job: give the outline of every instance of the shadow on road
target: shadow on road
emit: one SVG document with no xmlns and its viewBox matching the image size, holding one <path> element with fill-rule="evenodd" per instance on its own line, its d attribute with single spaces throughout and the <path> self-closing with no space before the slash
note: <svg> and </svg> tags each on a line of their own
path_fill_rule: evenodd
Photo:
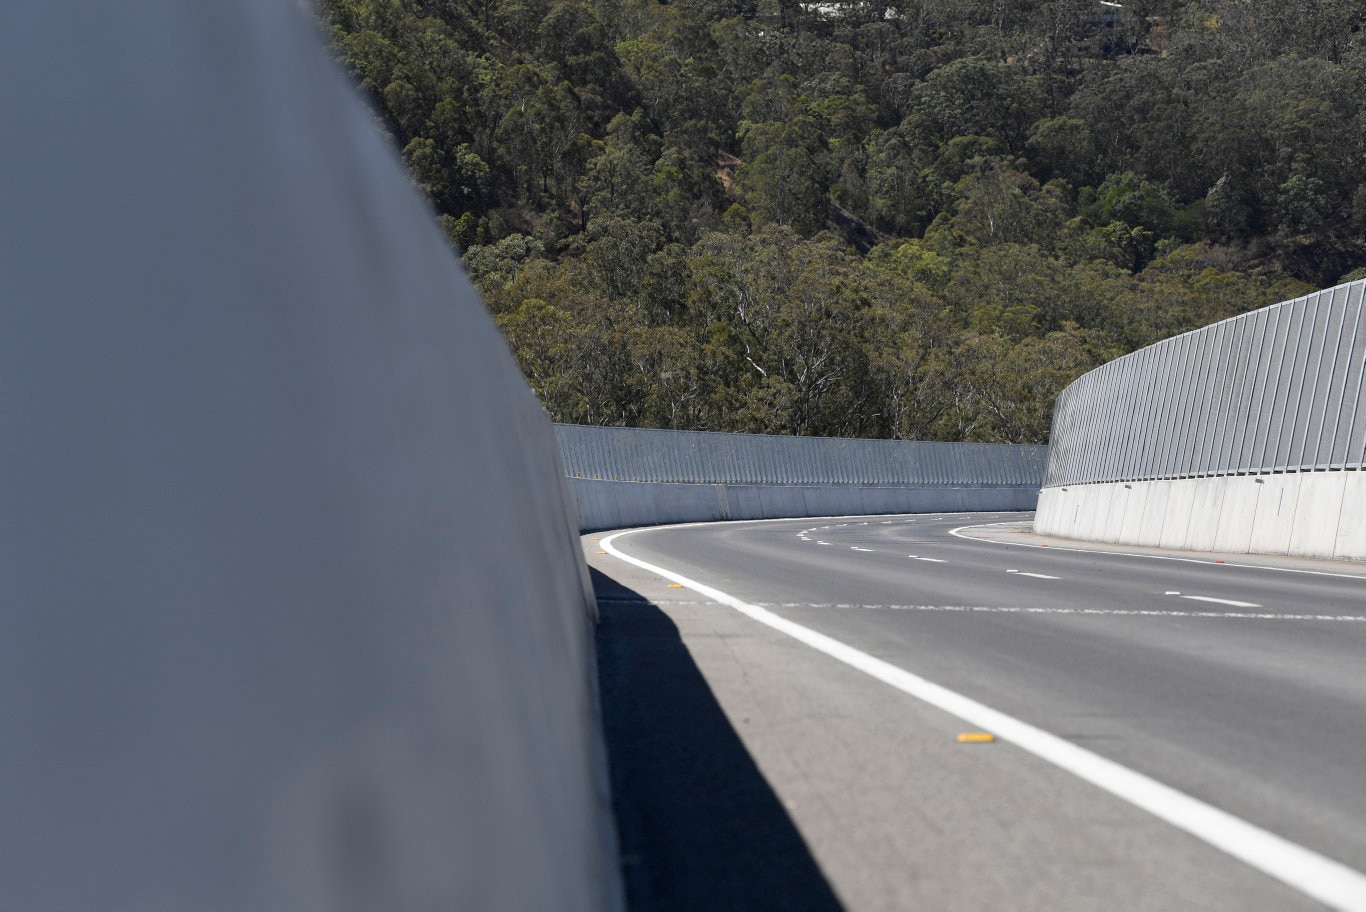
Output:
<svg viewBox="0 0 1366 912">
<path fill-rule="evenodd" d="M 687 651 L 672 620 L 647 599 L 594 569 L 592 575 L 601 617 L 597 638 L 603 711 L 628 904 L 633 912 L 664 910 L 839 910 L 841 906 L 784 808 L 752 760 Z"/>
</svg>

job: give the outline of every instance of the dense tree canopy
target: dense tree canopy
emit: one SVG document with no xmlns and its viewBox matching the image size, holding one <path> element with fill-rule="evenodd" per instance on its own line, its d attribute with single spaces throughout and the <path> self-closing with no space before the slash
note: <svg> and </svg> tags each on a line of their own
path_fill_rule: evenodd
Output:
<svg viewBox="0 0 1366 912">
<path fill-rule="evenodd" d="M 1122 5 L 1083 0 L 672 0 L 319 0 L 325 29 L 458 248 L 538 395 L 556 419 L 584 423 L 808 434 L 1024 442 L 1046 441 L 1053 396 L 1075 376 L 1117 355 L 1177 333 L 1366 272 L 1366 0 L 1306 0 L 1288 5 L 1229 0 L 1128 0 Z"/>
</svg>

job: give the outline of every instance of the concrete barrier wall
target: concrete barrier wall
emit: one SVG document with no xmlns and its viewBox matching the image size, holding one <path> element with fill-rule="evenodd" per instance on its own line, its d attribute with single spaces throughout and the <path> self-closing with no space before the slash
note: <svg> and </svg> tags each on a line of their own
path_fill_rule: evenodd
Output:
<svg viewBox="0 0 1366 912">
<path fill-rule="evenodd" d="M 1049 455 L 1047 446 L 788 436 L 556 424 L 555 428 L 567 476 L 601 480 L 694 484 L 857 485 L 881 487 L 947 485 L 1040 485 Z"/>
<path fill-rule="evenodd" d="M 928 512 L 1013 511 L 1033 509 L 1038 496 L 1038 486 L 957 486 L 883 487 L 867 485 L 748 485 L 637 483 L 568 478 L 569 487 L 577 505 L 580 529 L 587 531 L 669 523 L 841 515 L 867 515 Z"/>
<path fill-rule="evenodd" d="M 1366 521 L 1356 494 L 1366 455 L 1366 281 L 1357 281 L 1249 313 L 1142 349 L 1086 374 L 1064 390 L 1056 404 L 1046 479 L 1035 521 L 1036 531 L 1067 537 L 1183 549 L 1258 552 L 1361 559 L 1360 532 Z"/>
<path fill-rule="evenodd" d="M 0 39 L 3 205 L 0 209 L 0 707 L 0 882 L 7 909 L 64 910 L 616 909 L 622 900 L 594 691 L 590 591 L 552 430 L 400 163 L 321 46 L 304 4 L 259 0 L 133 5 L 79 0 L 7 9 Z"/>
<path fill-rule="evenodd" d="M 580 529 L 593 530 L 675 522 L 945 511 L 1034 509 L 1047 456 L 1047 446 L 824 438 L 555 425 L 571 492 L 577 502 Z"/>
<path fill-rule="evenodd" d="M 1232 476 L 1179 480 L 1142 481 L 1046 488 L 1041 492 L 1035 524 L 1036 531 L 1085 540 L 1160 546 L 1167 548 L 1242 553 L 1265 553 L 1348 560 L 1366 560 L 1366 472 L 1354 470 L 1257 476 Z"/>
</svg>

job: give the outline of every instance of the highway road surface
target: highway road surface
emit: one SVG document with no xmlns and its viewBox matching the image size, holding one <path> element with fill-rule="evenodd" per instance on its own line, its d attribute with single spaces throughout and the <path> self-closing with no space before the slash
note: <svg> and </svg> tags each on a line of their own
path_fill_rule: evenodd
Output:
<svg viewBox="0 0 1366 912">
<path fill-rule="evenodd" d="M 633 909 L 1366 909 L 1366 565 L 1240 555 L 1197 555 L 1077 544 L 1030 535 L 1027 514 L 934 515 L 700 524 L 584 536 L 603 619 L 599 632 L 600 680 L 628 895 Z"/>
</svg>

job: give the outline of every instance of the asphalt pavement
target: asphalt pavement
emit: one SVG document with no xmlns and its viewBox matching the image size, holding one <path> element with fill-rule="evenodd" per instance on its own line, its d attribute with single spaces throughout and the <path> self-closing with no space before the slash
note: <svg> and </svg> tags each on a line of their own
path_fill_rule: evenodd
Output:
<svg viewBox="0 0 1366 912">
<path fill-rule="evenodd" d="M 706 524 L 584 536 L 604 618 L 599 633 L 600 679 L 628 892 L 633 909 L 804 909 L 1281 909 L 1366 906 L 1366 775 L 1366 567 L 1357 564 L 1110 548 L 1032 536 L 1026 514 L 934 515 Z M 1120 788 L 1106 791 L 1055 757 L 1075 746 L 1081 762 L 1169 790 L 1169 803 L 1215 824 L 1189 826 Z M 898 673 L 924 683 L 930 698 L 908 687 L 888 686 Z M 997 715 L 963 715 L 954 699 Z M 995 733 L 970 719 L 1000 721 Z"/>
</svg>

